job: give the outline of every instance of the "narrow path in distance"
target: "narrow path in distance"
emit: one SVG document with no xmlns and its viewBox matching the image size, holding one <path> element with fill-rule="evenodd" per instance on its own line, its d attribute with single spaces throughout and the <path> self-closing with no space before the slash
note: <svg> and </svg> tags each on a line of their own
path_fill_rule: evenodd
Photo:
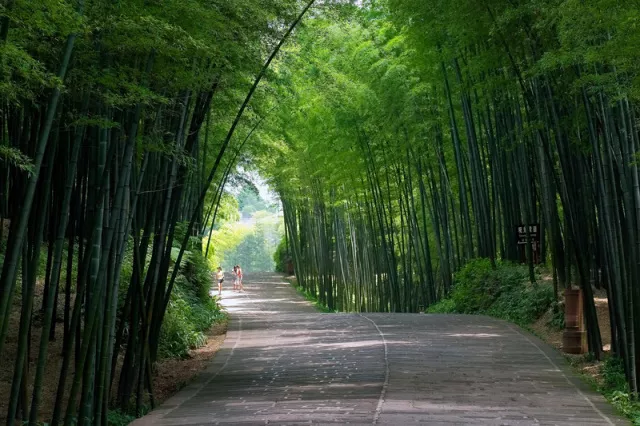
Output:
<svg viewBox="0 0 640 426">
<path fill-rule="evenodd" d="M 614 414 L 610 405 L 571 374 L 560 354 L 534 337 L 503 321 L 477 316 L 402 314 L 320 314 L 277 274 L 257 274 L 245 277 L 245 293 L 224 291 L 222 301 L 231 317 L 227 339 L 207 370 L 188 386 L 145 417 L 136 421 L 135 425 L 278 424 L 376 424 L 399 425 L 418 423 L 437 425 L 469 424 L 480 425 L 620 425 L 629 423 Z"/>
</svg>

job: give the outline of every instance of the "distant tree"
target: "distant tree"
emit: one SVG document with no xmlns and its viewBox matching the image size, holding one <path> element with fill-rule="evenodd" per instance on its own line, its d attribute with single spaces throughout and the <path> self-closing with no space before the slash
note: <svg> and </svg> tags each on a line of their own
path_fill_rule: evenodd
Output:
<svg viewBox="0 0 640 426">
<path fill-rule="evenodd" d="M 253 233 L 246 236 L 235 249 L 225 254 L 225 265 L 228 269 L 233 267 L 236 264 L 240 264 L 245 272 L 273 272 L 275 267 L 271 252 L 268 248 L 267 243 L 263 232 L 258 230 Z"/>
<path fill-rule="evenodd" d="M 267 203 L 263 200 L 255 186 L 245 185 L 237 196 L 238 204 L 240 211 L 245 215 L 251 215 L 256 212 L 269 209 Z"/>
</svg>

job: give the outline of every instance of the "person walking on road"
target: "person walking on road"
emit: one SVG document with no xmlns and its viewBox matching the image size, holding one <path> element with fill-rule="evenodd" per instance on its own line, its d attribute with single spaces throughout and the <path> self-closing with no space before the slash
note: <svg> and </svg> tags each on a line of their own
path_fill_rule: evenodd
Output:
<svg viewBox="0 0 640 426">
<path fill-rule="evenodd" d="M 243 273 L 241 268 L 240 265 L 237 265 L 236 268 L 237 279 L 238 285 L 238 290 L 240 291 L 244 291 L 242 281 L 243 277 Z"/>
<path fill-rule="evenodd" d="M 224 272 L 223 272 L 221 267 L 218 267 L 217 270 L 216 275 L 216 279 L 218 283 L 218 286 L 219 296 L 221 296 L 222 288 L 222 284 L 224 280 Z"/>
<path fill-rule="evenodd" d="M 238 290 L 238 273 L 237 271 L 238 267 L 234 265 L 232 273 L 233 277 L 233 290 L 236 291 Z"/>
</svg>

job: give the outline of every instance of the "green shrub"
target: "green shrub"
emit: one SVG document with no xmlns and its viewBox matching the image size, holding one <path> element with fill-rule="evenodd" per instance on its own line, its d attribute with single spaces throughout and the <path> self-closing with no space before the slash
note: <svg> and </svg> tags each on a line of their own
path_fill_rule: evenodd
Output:
<svg viewBox="0 0 640 426">
<path fill-rule="evenodd" d="M 213 285 L 213 277 L 206 259 L 199 251 L 193 251 L 190 255 L 187 263 L 181 272 L 185 279 L 186 279 L 187 285 L 190 288 L 200 301 L 205 302 L 210 300 L 209 291 Z"/>
<path fill-rule="evenodd" d="M 209 296 L 209 291 L 212 285 L 211 271 L 205 258 L 196 250 L 189 254 L 178 275 L 170 298 L 170 302 L 162 324 L 159 345 L 159 355 L 163 358 L 182 358 L 188 355 L 189 350 L 203 346 L 206 342 L 206 332 L 214 322 L 224 318 L 217 301 Z"/>
<path fill-rule="evenodd" d="M 159 346 L 159 353 L 161 357 L 166 358 L 170 357 L 183 358 L 187 356 L 189 350 L 203 346 L 206 342 L 206 332 L 214 322 L 224 319 L 224 315 L 221 311 L 216 301 L 210 298 L 203 302 L 187 292 L 180 286 L 183 280 L 177 281 L 162 325 Z"/>
<path fill-rule="evenodd" d="M 193 328 L 188 320 L 190 307 L 182 298 L 177 298 L 172 295 L 166 312 L 162 324 L 159 345 L 159 351 L 160 357 L 165 358 L 171 357 L 182 358 L 186 356 L 190 347 Z"/>
<path fill-rule="evenodd" d="M 618 411 L 630 419 L 633 425 L 640 425 L 640 404 L 629 392 L 614 391 L 609 394 L 606 397 Z"/>
<path fill-rule="evenodd" d="M 288 256 L 286 244 L 286 239 L 282 238 L 279 243 L 274 253 L 273 258 L 275 265 L 275 272 L 285 273 L 287 270 L 287 264 L 286 266 Z"/>
<path fill-rule="evenodd" d="M 554 301 L 551 306 L 551 317 L 546 325 L 555 330 L 560 330 L 564 329 L 565 324 L 564 323 L 564 305 L 561 304 Z"/>
<path fill-rule="evenodd" d="M 135 420 L 135 417 L 124 413 L 118 410 L 109 410 L 107 416 L 107 422 L 108 426 L 125 426 L 129 424 Z"/>
<path fill-rule="evenodd" d="M 427 312 L 430 313 L 457 313 L 455 302 L 451 299 L 443 299 L 435 304 L 428 307 Z"/>
<path fill-rule="evenodd" d="M 553 287 L 546 285 L 535 285 L 531 286 L 523 283 L 520 287 L 511 289 L 501 294 L 487 312 L 489 315 L 507 320 L 520 325 L 527 325 L 532 323 L 545 313 L 554 302 Z"/>
<path fill-rule="evenodd" d="M 605 396 L 619 412 L 628 417 L 634 425 L 640 425 L 640 402 L 631 395 L 625 373 L 622 359 L 613 356 L 606 359 L 602 364 L 600 371 L 602 375 L 602 381 L 598 390 L 605 395 Z"/>
<path fill-rule="evenodd" d="M 602 386 L 608 390 L 614 390 L 628 392 L 628 384 L 627 382 L 622 359 L 613 356 L 606 359 L 603 363 L 601 368 L 601 372 L 603 380 Z"/>
<path fill-rule="evenodd" d="M 465 265 L 454 277 L 454 285 L 449 298 L 442 300 L 428 308 L 428 313 L 448 313 L 485 314 L 511 321 L 521 325 L 526 325 L 533 322 L 548 310 L 554 302 L 553 288 L 548 285 L 528 283 L 528 271 L 527 266 L 514 264 L 506 262 L 497 262 L 494 269 L 489 259 L 474 259 Z"/>
<path fill-rule="evenodd" d="M 460 313 L 476 313 L 485 312 L 504 293 L 518 287 L 527 277 L 526 267 L 506 263 L 498 262 L 494 270 L 489 259 L 474 259 L 465 265 L 454 277 L 454 287 L 450 297 L 456 306 L 456 311 Z"/>
<path fill-rule="evenodd" d="M 454 277 L 454 287 L 450 296 L 456 308 L 456 312 L 463 313 L 473 313 L 483 311 L 491 305 L 499 293 L 500 288 L 498 282 L 493 278 L 494 273 L 489 259 L 476 259 L 465 265 Z"/>
</svg>

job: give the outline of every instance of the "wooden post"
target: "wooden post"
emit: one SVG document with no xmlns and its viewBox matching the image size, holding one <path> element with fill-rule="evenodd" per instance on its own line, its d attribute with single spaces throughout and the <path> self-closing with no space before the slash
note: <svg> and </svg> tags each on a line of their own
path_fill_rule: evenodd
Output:
<svg viewBox="0 0 640 426">
<path fill-rule="evenodd" d="M 571 354 L 582 354 L 587 351 L 586 332 L 584 331 L 582 290 L 578 289 L 573 289 L 569 288 L 565 290 L 565 329 L 563 333 L 563 352 Z"/>
</svg>

